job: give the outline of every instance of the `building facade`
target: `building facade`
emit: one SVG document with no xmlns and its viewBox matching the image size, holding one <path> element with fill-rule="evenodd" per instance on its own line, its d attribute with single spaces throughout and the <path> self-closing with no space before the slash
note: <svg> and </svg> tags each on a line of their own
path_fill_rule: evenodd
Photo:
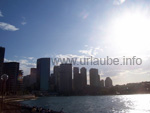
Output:
<svg viewBox="0 0 150 113">
<path fill-rule="evenodd" d="M 87 85 L 87 71 L 85 67 L 83 67 L 80 69 L 80 73 L 82 78 L 82 85 L 81 83 L 82 88 L 85 88 Z"/>
<path fill-rule="evenodd" d="M 0 47 L 0 78 L 3 73 L 3 66 L 4 60 L 5 48 L 4 47 Z M 2 89 L 2 81 L 0 79 L 0 92 Z"/>
<path fill-rule="evenodd" d="M 105 87 L 107 87 L 108 88 L 113 86 L 112 79 L 109 77 L 107 77 L 105 81 Z"/>
<path fill-rule="evenodd" d="M 19 70 L 19 72 L 17 82 L 18 86 L 17 84 L 18 88 L 17 90 L 19 91 L 23 91 L 23 70 Z"/>
<path fill-rule="evenodd" d="M 100 83 L 100 87 L 104 87 L 104 80 L 101 80 Z"/>
<path fill-rule="evenodd" d="M 49 89 L 49 85 L 50 71 L 50 58 L 41 58 L 37 60 L 37 89 L 43 91 L 48 91 Z"/>
<path fill-rule="evenodd" d="M 92 86 L 96 87 L 100 86 L 100 76 L 98 74 L 98 69 L 92 68 L 90 70 L 90 86 Z"/>
<path fill-rule="evenodd" d="M 9 92 L 13 93 L 17 92 L 18 84 L 19 69 L 19 63 L 17 62 L 6 62 L 5 64 L 4 62 L 3 69 L 3 73 L 8 75 L 9 77 L 6 83 L 6 90 Z"/>
<path fill-rule="evenodd" d="M 31 84 L 35 84 L 36 83 L 37 75 L 37 69 L 35 68 L 31 68 L 30 71 L 31 79 L 30 77 L 30 82 Z"/>
<path fill-rule="evenodd" d="M 74 67 L 73 70 L 73 78 L 74 76 L 73 83 L 74 83 L 73 86 L 74 92 L 77 93 L 79 92 L 81 86 L 80 83 L 80 79 L 79 68 L 78 67 Z"/>
<path fill-rule="evenodd" d="M 59 93 L 62 94 L 67 95 L 71 95 L 72 91 L 72 64 L 61 64 L 60 67 L 60 88 Z"/>
<path fill-rule="evenodd" d="M 1 47 L 0 48 L 0 77 L 2 75 L 3 71 L 3 64 L 4 60 L 5 48 Z"/>
<path fill-rule="evenodd" d="M 54 70 L 55 84 L 55 91 L 58 92 L 59 92 L 60 88 L 60 67 L 58 66 L 54 66 Z"/>
</svg>

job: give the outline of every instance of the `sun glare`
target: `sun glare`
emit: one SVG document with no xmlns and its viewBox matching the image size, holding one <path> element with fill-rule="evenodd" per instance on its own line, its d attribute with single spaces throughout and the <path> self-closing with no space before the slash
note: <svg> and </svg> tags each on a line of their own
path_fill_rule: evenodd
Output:
<svg viewBox="0 0 150 113">
<path fill-rule="evenodd" d="M 147 50 L 150 46 L 149 41 L 150 43 L 150 17 L 149 19 L 147 11 L 141 11 L 137 10 L 139 11 L 126 11 L 118 16 L 113 20 L 113 23 L 111 27 L 112 34 L 111 35 L 113 38 L 115 44 L 119 47 L 120 51 L 122 51 L 128 54 L 129 55 L 138 53 Z"/>
</svg>

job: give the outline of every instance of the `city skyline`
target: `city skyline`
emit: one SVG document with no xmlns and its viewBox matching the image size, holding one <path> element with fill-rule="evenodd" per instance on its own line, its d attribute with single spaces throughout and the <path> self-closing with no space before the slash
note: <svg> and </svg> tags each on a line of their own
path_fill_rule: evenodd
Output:
<svg viewBox="0 0 150 113">
<path fill-rule="evenodd" d="M 136 66 L 100 66 L 102 65 L 92 66 L 88 65 L 84 67 L 88 70 L 93 67 L 98 69 L 102 79 L 110 76 L 113 80 L 113 84 L 122 84 L 145 81 L 150 81 L 150 72 L 149 68 L 150 66 L 149 59 L 150 61 L 149 38 L 150 35 L 148 30 L 150 27 L 150 19 L 149 15 L 150 7 L 149 8 L 150 1 L 146 0 L 140 1 L 142 0 L 111 0 L 93 1 L 89 0 L 85 1 L 76 1 L 69 2 L 68 0 L 64 1 L 44 1 L 46 2 L 40 1 L 36 2 L 30 1 L 18 1 L 0 0 L 0 32 L 1 36 L 0 40 L 1 42 L 0 46 L 6 47 L 5 58 L 5 62 L 10 61 L 20 62 L 20 68 L 24 71 L 24 75 L 29 75 L 30 68 L 36 68 L 36 60 L 39 58 L 48 57 L 53 58 L 57 57 L 64 58 L 68 57 L 69 58 L 76 57 L 80 58 L 92 56 L 98 58 L 103 58 L 107 56 L 121 58 L 124 56 L 128 57 L 135 56 L 141 58 L 143 62 L 142 65 Z M 89 78 L 89 71 L 87 71 L 88 76 Z M 53 67 L 51 65 L 51 73 Z M 81 68 L 80 64 L 78 68 Z"/>
<path fill-rule="evenodd" d="M 2 81 L 4 79 L 1 79 L 2 86 L 4 88 L 5 86 L 5 92 L 7 92 L 7 94 L 20 94 L 32 92 L 36 95 L 50 95 L 47 93 L 58 95 L 64 95 L 68 96 L 73 95 L 85 95 L 89 94 L 94 95 L 111 94 L 115 93 L 115 90 L 111 91 L 112 88 L 113 90 L 113 83 L 110 77 L 107 77 L 104 84 L 103 80 L 101 79 L 99 74 L 98 69 L 92 68 L 90 70 L 90 80 L 89 78 L 90 84 L 87 83 L 87 71 L 85 67 L 81 67 L 80 72 L 78 67 L 72 67 L 71 63 L 63 63 L 58 66 L 54 66 L 53 73 L 50 73 L 50 58 L 39 58 L 38 60 L 37 58 L 37 63 L 36 68 L 31 68 L 30 71 L 30 75 L 27 75 L 23 77 L 23 70 L 20 70 L 20 63 L 18 62 L 6 62 L 2 61 L 0 64 L 1 65 L 0 69 L 2 70 L 2 74 L 1 77 L 5 76 L 6 75 L 8 79 L 6 80 L 8 81 Z M 0 47 L 0 53 L 1 59 L 4 59 L 5 53 L 5 49 L 4 47 Z M 3 94 L 3 89 L 2 92 Z"/>
<path fill-rule="evenodd" d="M 89 69 L 90 76 L 89 80 L 91 84 L 88 84 L 87 71 L 85 67 L 82 67 L 79 72 L 79 67 L 72 67 L 72 64 L 67 63 L 63 63 L 58 66 L 54 66 L 53 73 L 50 74 L 50 58 L 40 58 L 38 59 L 37 60 L 37 68 L 31 68 L 30 71 L 30 75 L 24 76 L 23 78 L 23 70 L 20 70 L 20 67 L 18 62 L 2 62 L 1 65 L 3 65 L 3 75 L 8 74 L 7 76 L 9 77 L 7 82 L 6 92 L 9 94 L 16 94 L 28 92 L 32 92 L 36 95 L 42 96 L 43 95 L 49 95 L 48 92 L 52 95 L 67 95 L 65 96 L 74 95 L 99 95 L 120 94 L 141 93 L 147 93 L 149 92 L 149 88 L 150 82 L 148 81 L 142 81 L 138 83 L 130 83 L 122 85 L 113 85 L 113 81 L 110 77 L 106 77 L 105 80 L 101 78 L 99 74 L 98 69 L 94 68 Z M 1 59 L 4 59 L 5 48 L 4 47 L 0 47 Z M 136 89 L 135 90 L 136 87 L 141 87 Z"/>
<path fill-rule="evenodd" d="M 30 68 L 30 75 L 25 75 L 23 78 L 23 70 L 20 70 L 20 63 L 18 62 L 5 62 L 3 61 L 5 54 L 5 49 L 4 47 L 0 47 L 0 54 L 2 61 L 0 64 L 1 66 L 0 70 L 1 69 L 3 74 L 8 74 L 8 77 L 10 74 L 10 78 L 8 80 L 8 89 L 11 91 L 23 90 L 25 88 L 25 90 L 28 86 L 29 89 L 44 91 L 53 91 L 58 92 L 61 94 L 72 94 L 72 91 L 74 91 L 76 95 L 77 94 L 85 93 L 86 92 L 82 91 L 83 89 L 87 88 L 88 85 L 92 87 L 103 87 L 105 86 L 104 83 L 99 82 L 104 80 L 100 80 L 100 76 L 98 73 L 98 69 L 92 68 L 89 70 L 90 74 L 88 78 L 87 71 L 88 70 L 84 67 L 81 68 L 79 72 L 79 67 L 72 67 L 72 64 L 70 63 L 61 63 L 60 66 L 53 66 L 53 72 L 50 73 L 50 64 L 51 58 L 41 58 L 37 59 L 37 61 L 36 68 Z M 70 86 L 72 90 L 71 90 L 66 89 L 70 92 L 69 93 L 64 90 L 64 88 L 68 88 L 66 87 Z M 66 84 L 64 87 L 63 84 Z M 92 72 L 91 74 L 91 70 L 93 70 Z M 97 85 L 92 85 L 95 84 Z"/>
</svg>

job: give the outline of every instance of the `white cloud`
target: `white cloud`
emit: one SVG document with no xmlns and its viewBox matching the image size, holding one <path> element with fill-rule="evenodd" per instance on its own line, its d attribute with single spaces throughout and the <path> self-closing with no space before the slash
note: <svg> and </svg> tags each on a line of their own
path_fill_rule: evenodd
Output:
<svg viewBox="0 0 150 113">
<path fill-rule="evenodd" d="M 28 23 L 24 21 L 20 23 L 23 25 L 26 25 Z"/>
<path fill-rule="evenodd" d="M 16 31 L 20 29 L 18 28 L 17 28 L 13 25 L 7 23 L 1 22 L 0 23 L 0 29 L 10 31 Z"/>
<path fill-rule="evenodd" d="M 66 54 L 62 55 L 64 54 L 58 54 L 60 55 L 56 55 L 54 58 L 69 59 L 72 59 L 77 58 L 77 62 L 79 62 L 81 58 L 84 58 L 86 56 L 82 55 L 76 55 L 70 54 Z"/>
<path fill-rule="evenodd" d="M 74 55 L 72 54 L 66 54 L 64 55 L 60 54 L 55 56 L 58 58 L 80 58 L 85 56 Z"/>
<path fill-rule="evenodd" d="M 83 50 L 79 50 L 79 53 L 81 53 L 88 56 L 93 56 L 94 57 L 100 53 L 100 52 L 104 52 L 102 51 L 104 50 L 99 47 L 94 47 L 96 48 L 92 47 L 88 47 L 87 45 L 87 49 Z"/>
<path fill-rule="evenodd" d="M 4 62 L 12 62 L 12 60 L 7 60 L 9 59 L 4 58 Z"/>
<path fill-rule="evenodd" d="M 35 67 L 36 64 L 34 63 L 32 63 L 25 59 L 23 59 L 19 60 L 20 64 L 23 65 L 24 65 L 28 67 Z"/>
<path fill-rule="evenodd" d="M 91 49 L 89 50 L 79 50 L 79 54 L 80 53 L 88 55 L 91 55 Z"/>
<path fill-rule="evenodd" d="M 16 31 L 20 29 L 15 27 L 15 26 L 4 22 L 0 22 L 0 29 L 10 31 Z M 3 15 L 1 11 L 0 12 L 0 17 L 3 17 Z M 24 22 L 24 24 L 25 24 L 25 23 Z"/>
<path fill-rule="evenodd" d="M 119 5 L 123 4 L 126 0 L 114 0 L 113 4 L 115 5 Z"/>
<path fill-rule="evenodd" d="M 27 24 L 26 19 L 25 17 L 22 17 L 23 21 L 21 23 L 22 25 L 26 25 Z"/>
<path fill-rule="evenodd" d="M 28 57 L 28 59 L 33 60 L 35 58 L 33 57 Z"/>
<path fill-rule="evenodd" d="M 0 12 L 0 17 L 3 17 L 3 15 L 1 11 Z"/>
<path fill-rule="evenodd" d="M 27 57 L 23 56 L 23 58 L 30 60 L 35 60 L 37 58 L 31 57 Z"/>
</svg>

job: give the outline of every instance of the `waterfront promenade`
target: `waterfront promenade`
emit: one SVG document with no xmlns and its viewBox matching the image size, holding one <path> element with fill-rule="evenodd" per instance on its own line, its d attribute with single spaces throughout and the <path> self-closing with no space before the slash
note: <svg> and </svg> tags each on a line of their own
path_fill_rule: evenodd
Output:
<svg viewBox="0 0 150 113">
<path fill-rule="evenodd" d="M 2 102 L 2 97 L 0 97 L 0 113 L 65 113 L 61 110 L 59 111 L 55 111 L 47 109 L 46 109 L 39 107 L 30 106 L 21 104 L 19 103 L 20 101 L 31 100 L 37 99 L 38 98 L 33 95 L 23 95 L 21 96 L 8 96 L 4 97 L 3 105 Z"/>
<path fill-rule="evenodd" d="M 27 109 L 22 107 L 22 105 L 18 102 L 26 100 L 36 99 L 37 98 L 33 95 L 22 95 L 20 96 L 16 95 L 14 96 L 4 96 L 3 105 L 2 102 L 2 98 L 0 95 L 0 112 L 3 113 L 31 113 L 30 110 Z"/>
</svg>

